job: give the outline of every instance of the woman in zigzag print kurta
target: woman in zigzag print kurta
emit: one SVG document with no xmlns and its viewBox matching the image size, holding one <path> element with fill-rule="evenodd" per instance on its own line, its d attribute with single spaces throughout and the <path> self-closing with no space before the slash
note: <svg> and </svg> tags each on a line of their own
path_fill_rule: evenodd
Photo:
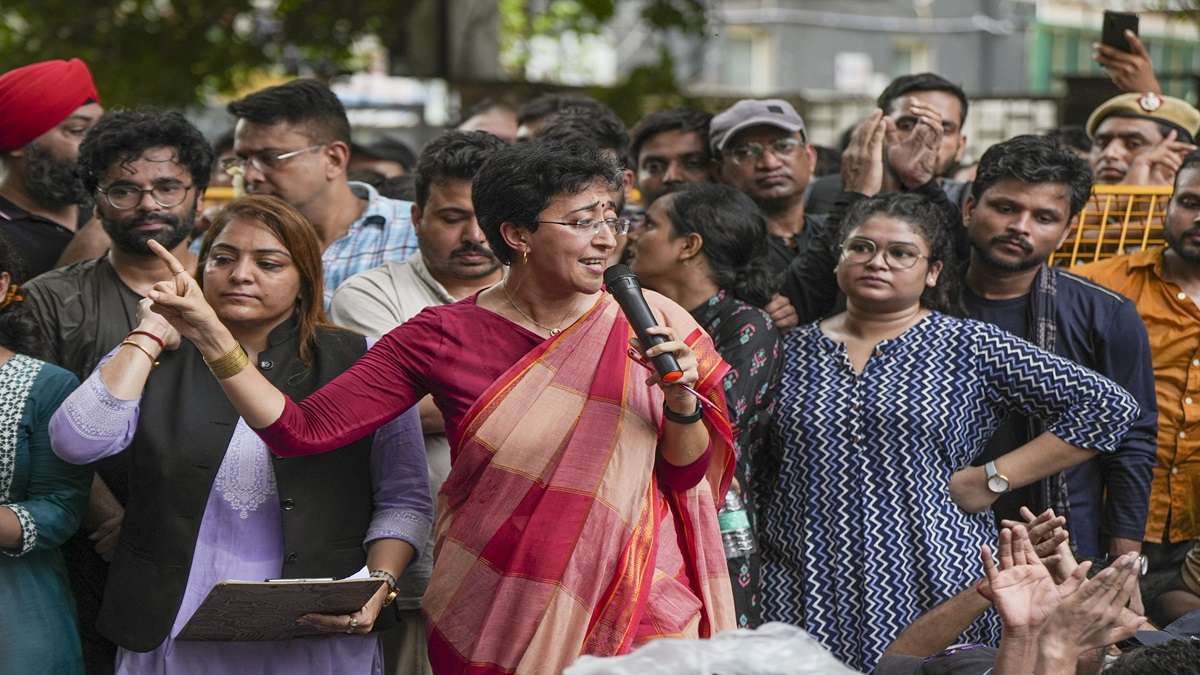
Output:
<svg viewBox="0 0 1200 675">
<path fill-rule="evenodd" d="M 785 337 L 783 372 L 771 446 L 756 468 L 762 523 L 764 619 L 799 624 L 852 667 L 871 671 L 888 645 L 918 615 L 973 584 L 979 576 L 978 547 L 997 538 L 989 506 L 998 494 L 989 492 L 983 468 L 969 466 L 1001 419 L 1011 411 L 1042 417 L 1048 432 L 996 462 L 1013 487 L 1027 484 L 1100 452 L 1113 452 L 1138 412 L 1136 401 L 1111 381 L 987 324 L 955 318 L 935 310 L 950 306 L 949 273 L 937 282 L 953 251 L 939 213 L 915 194 L 865 198 L 847 214 L 837 277 L 847 300 L 847 312 L 798 329 Z M 1000 622 L 989 612 L 968 631 L 965 640 L 997 643 Z"/>
</svg>

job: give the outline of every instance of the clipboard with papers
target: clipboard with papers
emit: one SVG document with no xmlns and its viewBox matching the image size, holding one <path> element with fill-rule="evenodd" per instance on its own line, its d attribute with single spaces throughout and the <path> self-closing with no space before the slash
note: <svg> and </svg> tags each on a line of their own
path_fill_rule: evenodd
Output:
<svg viewBox="0 0 1200 675">
<path fill-rule="evenodd" d="M 229 580 L 216 584 L 176 639 L 192 641 L 271 641 L 330 634 L 313 626 L 295 622 L 303 615 L 313 613 L 339 615 L 356 613 L 386 582 L 382 579 L 366 577 L 365 572 L 343 579 L 277 579 L 260 582 Z"/>
</svg>

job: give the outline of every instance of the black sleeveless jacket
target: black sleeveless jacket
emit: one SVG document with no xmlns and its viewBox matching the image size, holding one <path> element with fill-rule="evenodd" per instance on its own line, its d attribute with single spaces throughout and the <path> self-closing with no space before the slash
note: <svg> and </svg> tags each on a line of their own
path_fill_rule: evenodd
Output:
<svg viewBox="0 0 1200 675">
<path fill-rule="evenodd" d="M 157 648 L 169 634 L 180 608 L 204 511 L 215 479 L 239 417 L 198 352 L 186 339 L 178 351 L 163 354 L 161 365 L 152 372 L 142 396 L 137 431 L 125 453 L 130 463 L 130 490 L 119 542 L 110 570 L 99 621 L 100 632 L 128 650 L 143 652 Z M 363 542 L 373 511 L 370 454 L 373 434 L 328 454 L 273 460 L 282 521 L 284 547 L 283 578 L 344 577 L 360 569 L 367 561 Z M 273 384 L 298 401 L 343 372 L 366 351 L 365 337 L 334 329 L 319 329 L 311 365 L 306 367 L 299 357 L 296 323 L 293 319 L 274 330 L 256 365 Z"/>
</svg>

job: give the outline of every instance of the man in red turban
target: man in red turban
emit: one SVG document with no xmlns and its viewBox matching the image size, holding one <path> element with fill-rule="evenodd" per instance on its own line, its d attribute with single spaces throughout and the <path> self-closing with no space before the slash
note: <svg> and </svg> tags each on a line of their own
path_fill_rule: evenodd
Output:
<svg viewBox="0 0 1200 675">
<path fill-rule="evenodd" d="M 80 205 L 89 202 L 89 196 L 83 188 L 76 167 L 79 145 L 86 133 L 103 113 L 98 92 L 86 64 L 78 59 L 39 62 L 0 74 L 0 161 L 5 173 L 0 185 L 0 228 L 18 250 L 25 265 L 24 281 L 52 268 L 79 226 L 90 217 L 90 209 L 81 210 Z"/>
</svg>

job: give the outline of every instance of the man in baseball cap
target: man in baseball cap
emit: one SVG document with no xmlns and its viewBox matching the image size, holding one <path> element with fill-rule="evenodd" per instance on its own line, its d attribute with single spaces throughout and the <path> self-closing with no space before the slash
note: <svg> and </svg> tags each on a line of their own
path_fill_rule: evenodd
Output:
<svg viewBox="0 0 1200 675">
<path fill-rule="evenodd" d="M 52 269 L 77 228 L 90 214 L 81 212 L 80 205 L 89 201 L 76 168 L 79 145 L 86 133 L 103 113 L 98 92 L 86 64 L 78 59 L 39 62 L 0 74 L 0 163 L 5 171 L 0 186 L 0 228 L 18 250 L 26 266 L 25 280 Z"/>
<path fill-rule="evenodd" d="M 1171 185 L 1184 156 L 1196 149 L 1196 140 L 1200 130 L 1200 111 L 1181 99 L 1148 92 L 1120 94 L 1100 105 L 1087 120 L 1086 130 L 1093 143 L 1089 159 L 1098 184 Z"/>
<path fill-rule="evenodd" d="M 745 99 L 711 118 L 709 140 L 720 179 L 750 196 L 762 210 L 768 221 L 771 265 L 781 273 L 803 248 L 809 229 L 804 207 L 804 194 L 812 177 L 812 169 L 816 161 L 815 151 L 806 141 L 804 121 L 789 102 L 779 99 Z"/>
</svg>

